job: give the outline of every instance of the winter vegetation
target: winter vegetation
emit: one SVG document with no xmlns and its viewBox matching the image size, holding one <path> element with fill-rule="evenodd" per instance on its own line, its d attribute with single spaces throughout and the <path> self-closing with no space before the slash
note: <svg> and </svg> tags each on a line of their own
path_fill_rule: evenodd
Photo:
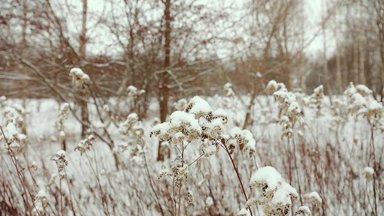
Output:
<svg viewBox="0 0 384 216">
<path fill-rule="evenodd" d="M 137 0 L 127 1 L 113 0 L 101 1 L 75 0 L 66 1 L 46 0 L 4 0 L 0 5 L 0 174 L 0 215 L 56 216 L 73 215 L 171 215 L 293 216 L 362 215 L 380 216 L 384 214 L 384 24 L 383 1 L 320 0 L 319 24 L 308 23 L 310 2 L 305 0 L 211 1 Z M 320 36 L 323 48 L 310 48 Z"/>
<path fill-rule="evenodd" d="M 4 215 L 90 215 L 94 214 L 117 215 L 323 215 L 382 215 L 384 190 L 382 165 L 384 130 L 383 105 L 372 97 L 372 91 L 365 86 L 350 84 L 343 95 L 333 98 L 324 95 L 322 85 L 315 89 L 313 94 L 307 95 L 288 91 L 284 84 L 273 80 L 267 83 L 264 96 L 259 96 L 251 114 L 252 123 L 250 129 L 241 129 L 247 110 L 241 102 L 250 98 L 237 96 L 229 83 L 223 89 L 229 96 L 219 95 L 202 98 L 197 96 L 176 101 L 166 122 L 161 123 L 155 118 L 140 119 L 133 111 L 124 119 L 116 118 L 117 102 L 114 97 L 100 105 L 89 103 L 89 123 L 85 138 L 81 137 L 81 120 L 70 114 L 74 103 L 58 103 L 51 99 L 29 100 L 23 101 L 1 97 L 1 143 L 1 208 Z M 72 84 L 76 86 L 85 84 L 90 79 L 83 71 L 76 69 L 80 78 Z M 159 153 L 165 156 L 163 161 L 157 161 L 158 144 L 162 143 Z M 154 103 L 147 116 L 151 116 L 159 109 Z M 127 90 L 138 92 L 131 85 Z M 130 97 L 142 97 L 132 93 Z"/>
</svg>

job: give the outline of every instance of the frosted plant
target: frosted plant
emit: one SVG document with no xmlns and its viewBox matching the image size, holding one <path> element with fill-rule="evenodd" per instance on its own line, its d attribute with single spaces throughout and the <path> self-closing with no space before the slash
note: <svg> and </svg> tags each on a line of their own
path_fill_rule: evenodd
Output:
<svg viewBox="0 0 384 216">
<path fill-rule="evenodd" d="M 283 116 L 281 117 L 279 122 L 282 127 L 282 132 L 281 139 L 283 139 L 285 137 L 289 138 L 292 137 L 293 133 L 293 125 L 292 123 L 287 116 Z"/>
<path fill-rule="evenodd" d="M 342 125 L 346 124 L 348 119 L 348 105 L 346 104 L 341 100 L 337 98 L 335 98 L 332 105 L 330 106 L 332 117 L 331 122 L 332 126 L 336 126 L 335 128 L 337 128 Z M 331 127 L 333 128 L 335 127 Z"/>
<path fill-rule="evenodd" d="M 183 98 L 174 103 L 174 105 L 173 105 L 175 109 L 180 111 L 185 110 L 188 104 L 187 100 Z"/>
<path fill-rule="evenodd" d="M 160 141 L 176 149 L 177 155 L 176 159 L 172 162 L 170 171 L 162 171 L 158 177 L 170 176 L 173 184 L 180 189 L 185 183 L 189 176 L 189 172 L 188 168 L 195 162 L 202 158 L 206 158 L 216 154 L 221 147 L 226 151 L 238 176 L 240 176 L 232 158 L 231 153 L 234 149 L 240 149 L 251 154 L 255 151 L 255 147 L 256 143 L 250 130 L 242 130 L 238 128 L 234 128 L 229 134 L 225 134 L 225 127 L 228 121 L 227 113 L 221 109 L 214 110 L 207 102 L 200 97 L 196 96 L 189 101 L 184 111 L 176 111 L 171 114 L 168 122 L 164 122 L 157 125 L 152 128 L 151 136 L 157 136 Z M 199 150 L 200 155 L 193 162 L 188 164 L 186 160 L 185 149 L 188 147 L 194 147 Z M 244 188 L 240 178 L 239 180 L 242 188 Z M 244 189 L 243 191 L 245 198 L 246 196 Z"/>
<path fill-rule="evenodd" d="M 252 198 L 246 203 L 247 207 L 257 204 L 262 206 L 264 214 L 267 216 L 278 215 L 288 215 L 292 204 L 291 198 L 298 198 L 298 194 L 294 188 L 288 184 L 276 170 L 275 168 L 268 166 L 259 169 L 254 173 L 252 175 L 249 183 L 250 187 L 256 189 L 256 197 Z"/>
<path fill-rule="evenodd" d="M 192 205 L 194 201 L 194 197 L 192 191 L 188 190 L 185 194 L 185 198 L 186 202 L 188 205 Z"/>
<path fill-rule="evenodd" d="M 235 92 L 234 92 L 232 84 L 228 82 L 228 84 L 227 82 L 224 86 L 224 90 L 226 91 L 226 94 L 228 97 L 235 96 Z"/>
<path fill-rule="evenodd" d="M 247 152 L 251 155 L 253 155 L 256 149 L 256 142 L 253 137 L 252 133 L 248 130 L 247 129 L 243 130 L 237 127 L 236 127 L 231 130 L 230 136 L 226 143 L 228 144 L 228 147 L 231 152 L 238 146 L 242 151 Z"/>
<path fill-rule="evenodd" d="M 314 192 L 309 193 L 304 195 L 303 198 L 309 202 L 314 206 L 317 207 L 321 205 L 322 204 L 322 200 L 320 196 L 317 192 L 314 191 Z"/>
<path fill-rule="evenodd" d="M 205 201 L 206 206 L 209 207 L 213 206 L 214 204 L 213 200 L 211 196 L 208 196 Z"/>
<path fill-rule="evenodd" d="M 0 109 L 4 109 L 6 105 L 7 98 L 4 96 L 0 96 Z"/>
<path fill-rule="evenodd" d="M 81 155 L 88 151 L 89 151 L 93 144 L 93 142 L 95 139 L 94 135 L 92 134 L 90 135 L 86 138 L 80 141 L 76 146 L 74 150 L 77 151 L 79 151 Z"/>
<path fill-rule="evenodd" d="M 302 116 L 302 111 L 300 107 L 295 94 L 287 90 L 284 84 L 280 83 L 278 85 L 278 90 L 273 93 L 273 95 L 275 99 L 279 104 L 279 117 L 286 116 L 287 116 L 292 124 L 293 125 L 295 125 L 296 121 Z"/>
<path fill-rule="evenodd" d="M 65 169 L 68 165 L 68 160 L 67 160 L 65 151 L 61 150 L 59 150 L 52 158 L 56 163 L 58 170 L 60 178 L 61 179 L 63 179 L 66 175 Z"/>
<path fill-rule="evenodd" d="M 26 127 L 24 118 L 25 110 L 20 106 L 15 105 L 11 106 L 5 106 L 2 114 L 3 118 L 1 119 L 3 124 L 6 125 L 4 132 L 5 137 L 3 138 L 7 139 L 6 146 L 5 146 L 9 153 L 13 155 L 21 152 L 28 141 L 26 133 Z"/>
<path fill-rule="evenodd" d="M 349 106 L 348 109 L 350 113 L 355 113 L 362 108 L 366 103 L 366 101 L 364 97 L 359 93 L 357 91 L 353 83 L 350 83 L 346 90 L 345 89 L 344 93 L 347 97 L 348 102 Z"/>
<path fill-rule="evenodd" d="M 321 115 L 321 109 L 323 105 L 324 95 L 324 90 L 323 85 L 321 85 L 314 89 L 314 90 L 312 95 L 310 95 L 309 100 L 309 104 L 310 106 L 314 106 L 316 110 L 317 115 Z"/>
<path fill-rule="evenodd" d="M 243 208 L 238 212 L 237 212 L 236 216 L 250 216 L 250 213 L 247 209 Z"/>
<path fill-rule="evenodd" d="M 370 123 L 374 123 L 376 127 L 376 125 L 380 119 L 383 112 L 383 105 L 379 102 L 375 100 L 373 100 L 362 109 L 360 111 L 358 114 L 362 115 L 367 118 L 367 119 Z"/>
<path fill-rule="evenodd" d="M 25 134 L 26 132 L 26 126 L 24 116 L 25 116 L 25 112 L 24 108 L 18 105 L 13 105 L 11 106 L 6 106 L 3 111 L 3 117 L 5 126 L 6 125 L 10 123 L 13 123 L 20 132 Z"/>
<path fill-rule="evenodd" d="M 5 136 L 7 143 L 6 148 L 11 155 L 14 155 L 21 152 L 23 148 L 23 146 L 27 144 L 28 140 L 26 135 L 20 132 L 20 131 L 13 122 L 9 122 L 6 127 L 5 130 Z"/>
<path fill-rule="evenodd" d="M 124 98 L 119 97 L 116 105 L 117 111 L 116 109 L 117 114 L 119 112 L 121 108 L 126 109 L 127 109 L 128 112 L 132 112 L 133 111 L 139 114 L 141 113 L 141 111 L 139 105 L 140 105 L 139 102 L 143 97 L 142 96 L 146 94 L 145 90 L 141 89 L 139 89 L 136 87 L 132 85 L 131 85 L 127 87 L 124 93 L 125 93 L 126 97 Z M 123 103 L 120 105 L 121 99 Z"/>
<path fill-rule="evenodd" d="M 361 84 L 357 84 L 355 88 L 357 93 L 358 93 L 365 97 L 368 96 L 372 95 L 373 91 L 368 88 L 367 86 Z"/>
<path fill-rule="evenodd" d="M 45 208 L 48 206 L 47 196 L 45 192 L 46 191 L 40 190 L 36 196 L 35 195 L 34 203 L 34 207 L 32 211 L 32 215 L 35 216 L 45 216 L 46 214 Z"/>
<path fill-rule="evenodd" d="M 68 118 L 69 113 L 70 109 L 69 108 L 69 104 L 67 103 L 63 103 L 61 107 L 59 112 L 57 120 L 55 123 L 55 128 L 58 133 L 59 137 L 60 144 L 61 142 L 62 144 L 65 140 L 65 139 L 64 120 Z"/>
<path fill-rule="evenodd" d="M 282 133 L 282 138 L 286 137 L 289 138 L 293 135 L 293 130 L 297 122 L 302 123 L 303 118 L 303 113 L 297 97 L 294 93 L 288 91 L 283 83 L 277 83 L 272 79 L 268 84 L 266 90 L 269 94 L 273 94 L 275 101 L 277 101 L 279 105 L 279 112 L 278 119 L 271 121 L 274 122 L 278 122 L 282 127 L 283 132 Z M 315 100 L 320 100 L 322 93 L 322 88 L 318 88 L 315 92 L 313 97 L 318 99 Z"/>
<path fill-rule="evenodd" d="M 120 126 L 120 130 L 121 134 L 122 134 L 129 137 L 133 137 L 142 138 L 144 134 L 144 129 L 142 125 L 141 120 L 140 122 L 138 116 L 136 113 L 132 113 L 130 114 L 129 114 L 126 120 Z M 142 144 L 142 140 L 138 143 Z"/>
<path fill-rule="evenodd" d="M 213 110 L 207 102 L 200 97 L 196 96 L 189 101 L 184 111 L 176 111 L 171 114 L 170 121 L 159 124 L 153 127 L 151 134 L 156 136 L 163 142 L 168 142 L 171 146 L 175 145 L 184 152 L 183 147 L 192 142 L 200 141 L 199 151 L 202 155 L 209 156 L 214 154 L 219 148 L 218 144 L 222 143 L 224 126 L 226 125 L 228 120 L 226 112 L 221 109 Z M 247 134 L 248 141 L 250 135 Z"/>
<path fill-rule="evenodd" d="M 131 85 L 127 87 L 128 98 L 129 97 L 134 98 L 139 96 L 145 93 L 145 90 L 140 90 L 138 89 L 134 86 Z"/>
<path fill-rule="evenodd" d="M 57 177 L 57 175 L 58 174 L 54 173 L 50 176 L 50 178 L 48 182 L 46 185 L 48 187 L 52 186 L 55 182 Z"/>
<path fill-rule="evenodd" d="M 82 69 L 78 68 L 72 68 L 70 71 L 69 76 L 71 77 L 72 81 L 72 83 L 75 87 L 80 89 L 85 88 L 85 85 L 90 83 L 90 78 Z"/>
<path fill-rule="evenodd" d="M 140 122 L 138 116 L 136 113 L 133 113 L 129 114 L 126 120 L 120 126 L 120 133 L 128 140 L 122 144 L 119 145 L 122 151 L 128 150 L 131 146 L 130 151 L 131 161 L 133 161 L 138 165 L 143 165 L 142 160 L 143 160 L 142 155 L 143 157 L 145 143 L 144 136 L 144 130 L 141 120 Z"/>
<path fill-rule="evenodd" d="M 304 216 L 311 216 L 312 214 L 308 206 L 300 206 L 298 210 L 299 211 L 296 211 L 295 215 L 299 215 L 302 214 Z"/>
<path fill-rule="evenodd" d="M 371 167 L 365 167 L 362 174 L 363 174 L 364 178 L 368 181 L 370 181 L 374 178 L 375 172 L 373 168 Z"/>
<path fill-rule="evenodd" d="M 382 104 L 374 99 L 372 96 L 372 91 L 367 87 L 363 85 L 357 85 L 357 87 L 355 87 L 353 83 L 350 83 L 347 89 L 344 93 L 347 97 L 348 102 L 349 106 L 348 109 L 351 114 L 358 116 L 362 115 L 362 116 L 366 117 L 368 121 L 374 120 L 371 118 L 373 117 L 377 119 L 378 119 L 382 116 L 381 115 L 383 108 Z"/>
<path fill-rule="evenodd" d="M 266 93 L 271 94 L 272 94 L 277 91 L 278 87 L 278 83 L 274 80 L 270 80 L 267 84 L 267 85 L 265 89 Z"/>
<path fill-rule="evenodd" d="M 219 148 L 217 148 L 217 145 L 212 145 L 210 141 L 207 139 L 203 141 L 199 148 L 199 150 L 200 154 L 204 156 L 205 157 L 209 157 L 215 154 L 219 151 Z"/>
<path fill-rule="evenodd" d="M 104 104 L 106 105 L 103 105 L 103 111 L 110 119 L 114 119 L 112 110 L 111 109 L 109 105 L 108 104 Z"/>
<path fill-rule="evenodd" d="M 189 173 L 187 164 L 184 163 L 181 158 L 177 158 L 172 164 L 171 168 L 174 185 L 178 188 L 181 188 L 182 186 L 186 181 L 188 179 Z"/>
</svg>

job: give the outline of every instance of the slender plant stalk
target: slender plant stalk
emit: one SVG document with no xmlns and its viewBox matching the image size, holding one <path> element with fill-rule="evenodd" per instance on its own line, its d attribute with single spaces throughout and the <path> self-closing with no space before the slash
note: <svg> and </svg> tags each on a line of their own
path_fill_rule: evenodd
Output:
<svg viewBox="0 0 384 216">
<path fill-rule="evenodd" d="M 33 197 L 30 191 L 27 189 L 23 179 L 23 175 L 19 168 L 17 164 L 17 161 L 10 149 L 10 143 L 7 138 L 2 127 L 0 125 L 0 129 L 6 143 L 8 147 L 8 152 L 12 162 L 15 167 L 17 174 L 19 180 L 21 184 L 24 191 L 24 193 L 26 196 L 26 201 L 23 195 L 22 197 L 27 209 L 30 209 L 28 202 L 28 196 L 26 195 L 29 195 L 32 201 L 33 208 L 36 209 L 37 209 L 33 201 Z M 40 216 L 39 212 L 37 211 L 38 216 Z"/>
<path fill-rule="evenodd" d="M 228 148 L 227 147 L 224 143 L 221 143 L 223 148 L 224 148 L 226 152 L 229 157 L 232 164 L 233 168 L 235 171 L 242 190 L 242 192 L 247 203 L 248 200 L 248 196 L 247 195 L 242 181 L 238 170 L 232 157 L 230 153 Z M 249 210 L 251 216 L 253 216 L 253 213 L 250 207 L 248 207 L 248 211 Z"/>
</svg>

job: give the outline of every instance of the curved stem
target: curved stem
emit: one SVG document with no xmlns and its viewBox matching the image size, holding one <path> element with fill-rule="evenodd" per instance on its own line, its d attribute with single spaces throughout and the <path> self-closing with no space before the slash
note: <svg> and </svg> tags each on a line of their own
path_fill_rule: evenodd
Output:
<svg viewBox="0 0 384 216">
<path fill-rule="evenodd" d="M 243 193 L 245 200 L 248 201 L 248 197 L 245 190 L 243 183 L 241 179 L 240 174 L 231 155 L 228 148 L 227 147 L 224 143 L 221 143 L 223 148 L 225 149 L 227 154 L 229 157 L 233 167 L 235 171 Z M 248 209 L 250 213 L 251 216 L 253 216 L 253 215 L 252 211 L 250 207 L 248 207 Z"/>
</svg>

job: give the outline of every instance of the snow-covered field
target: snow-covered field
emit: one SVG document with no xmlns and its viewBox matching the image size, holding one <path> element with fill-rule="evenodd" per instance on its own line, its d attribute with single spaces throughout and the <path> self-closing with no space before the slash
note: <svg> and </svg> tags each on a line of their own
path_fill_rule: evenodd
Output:
<svg viewBox="0 0 384 216">
<path fill-rule="evenodd" d="M 139 119 L 132 113 L 121 121 L 111 118 L 114 108 L 113 98 L 102 110 L 102 123 L 91 100 L 89 105 L 91 129 L 83 140 L 80 135 L 81 125 L 73 116 L 66 105 L 51 99 L 12 100 L 0 99 L 0 124 L 5 134 L 1 135 L 0 170 L 0 215 L 251 215 L 384 215 L 384 126 L 383 105 L 372 97 L 372 92 L 364 86 L 349 86 L 344 95 L 329 97 L 323 95 L 321 86 L 310 95 L 288 92 L 281 83 L 269 82 L 266 91 L 270 96 L 258 96 L 251 111 L 251 125 L 246 129 L 242 129 L 249 101 L 247 96 L 239 97 L 227 86 L 228 96 L 199 97 L 189 98 L 176 102 L 168 122 L 159 125 L 156 119 L 158 109 L 155 99 L 151 103 L 147 118 Z M 167 158 L 163 161 L 156 161 L 159 141 L 163 142 L 162 151 Z M 66 151 L 61 150 L 63 141 L 67 147 Z M 76 113 L 76 104 L 69 105 Z M 113 143 L 113 150 L 106 143 Z"/>
</svg>

